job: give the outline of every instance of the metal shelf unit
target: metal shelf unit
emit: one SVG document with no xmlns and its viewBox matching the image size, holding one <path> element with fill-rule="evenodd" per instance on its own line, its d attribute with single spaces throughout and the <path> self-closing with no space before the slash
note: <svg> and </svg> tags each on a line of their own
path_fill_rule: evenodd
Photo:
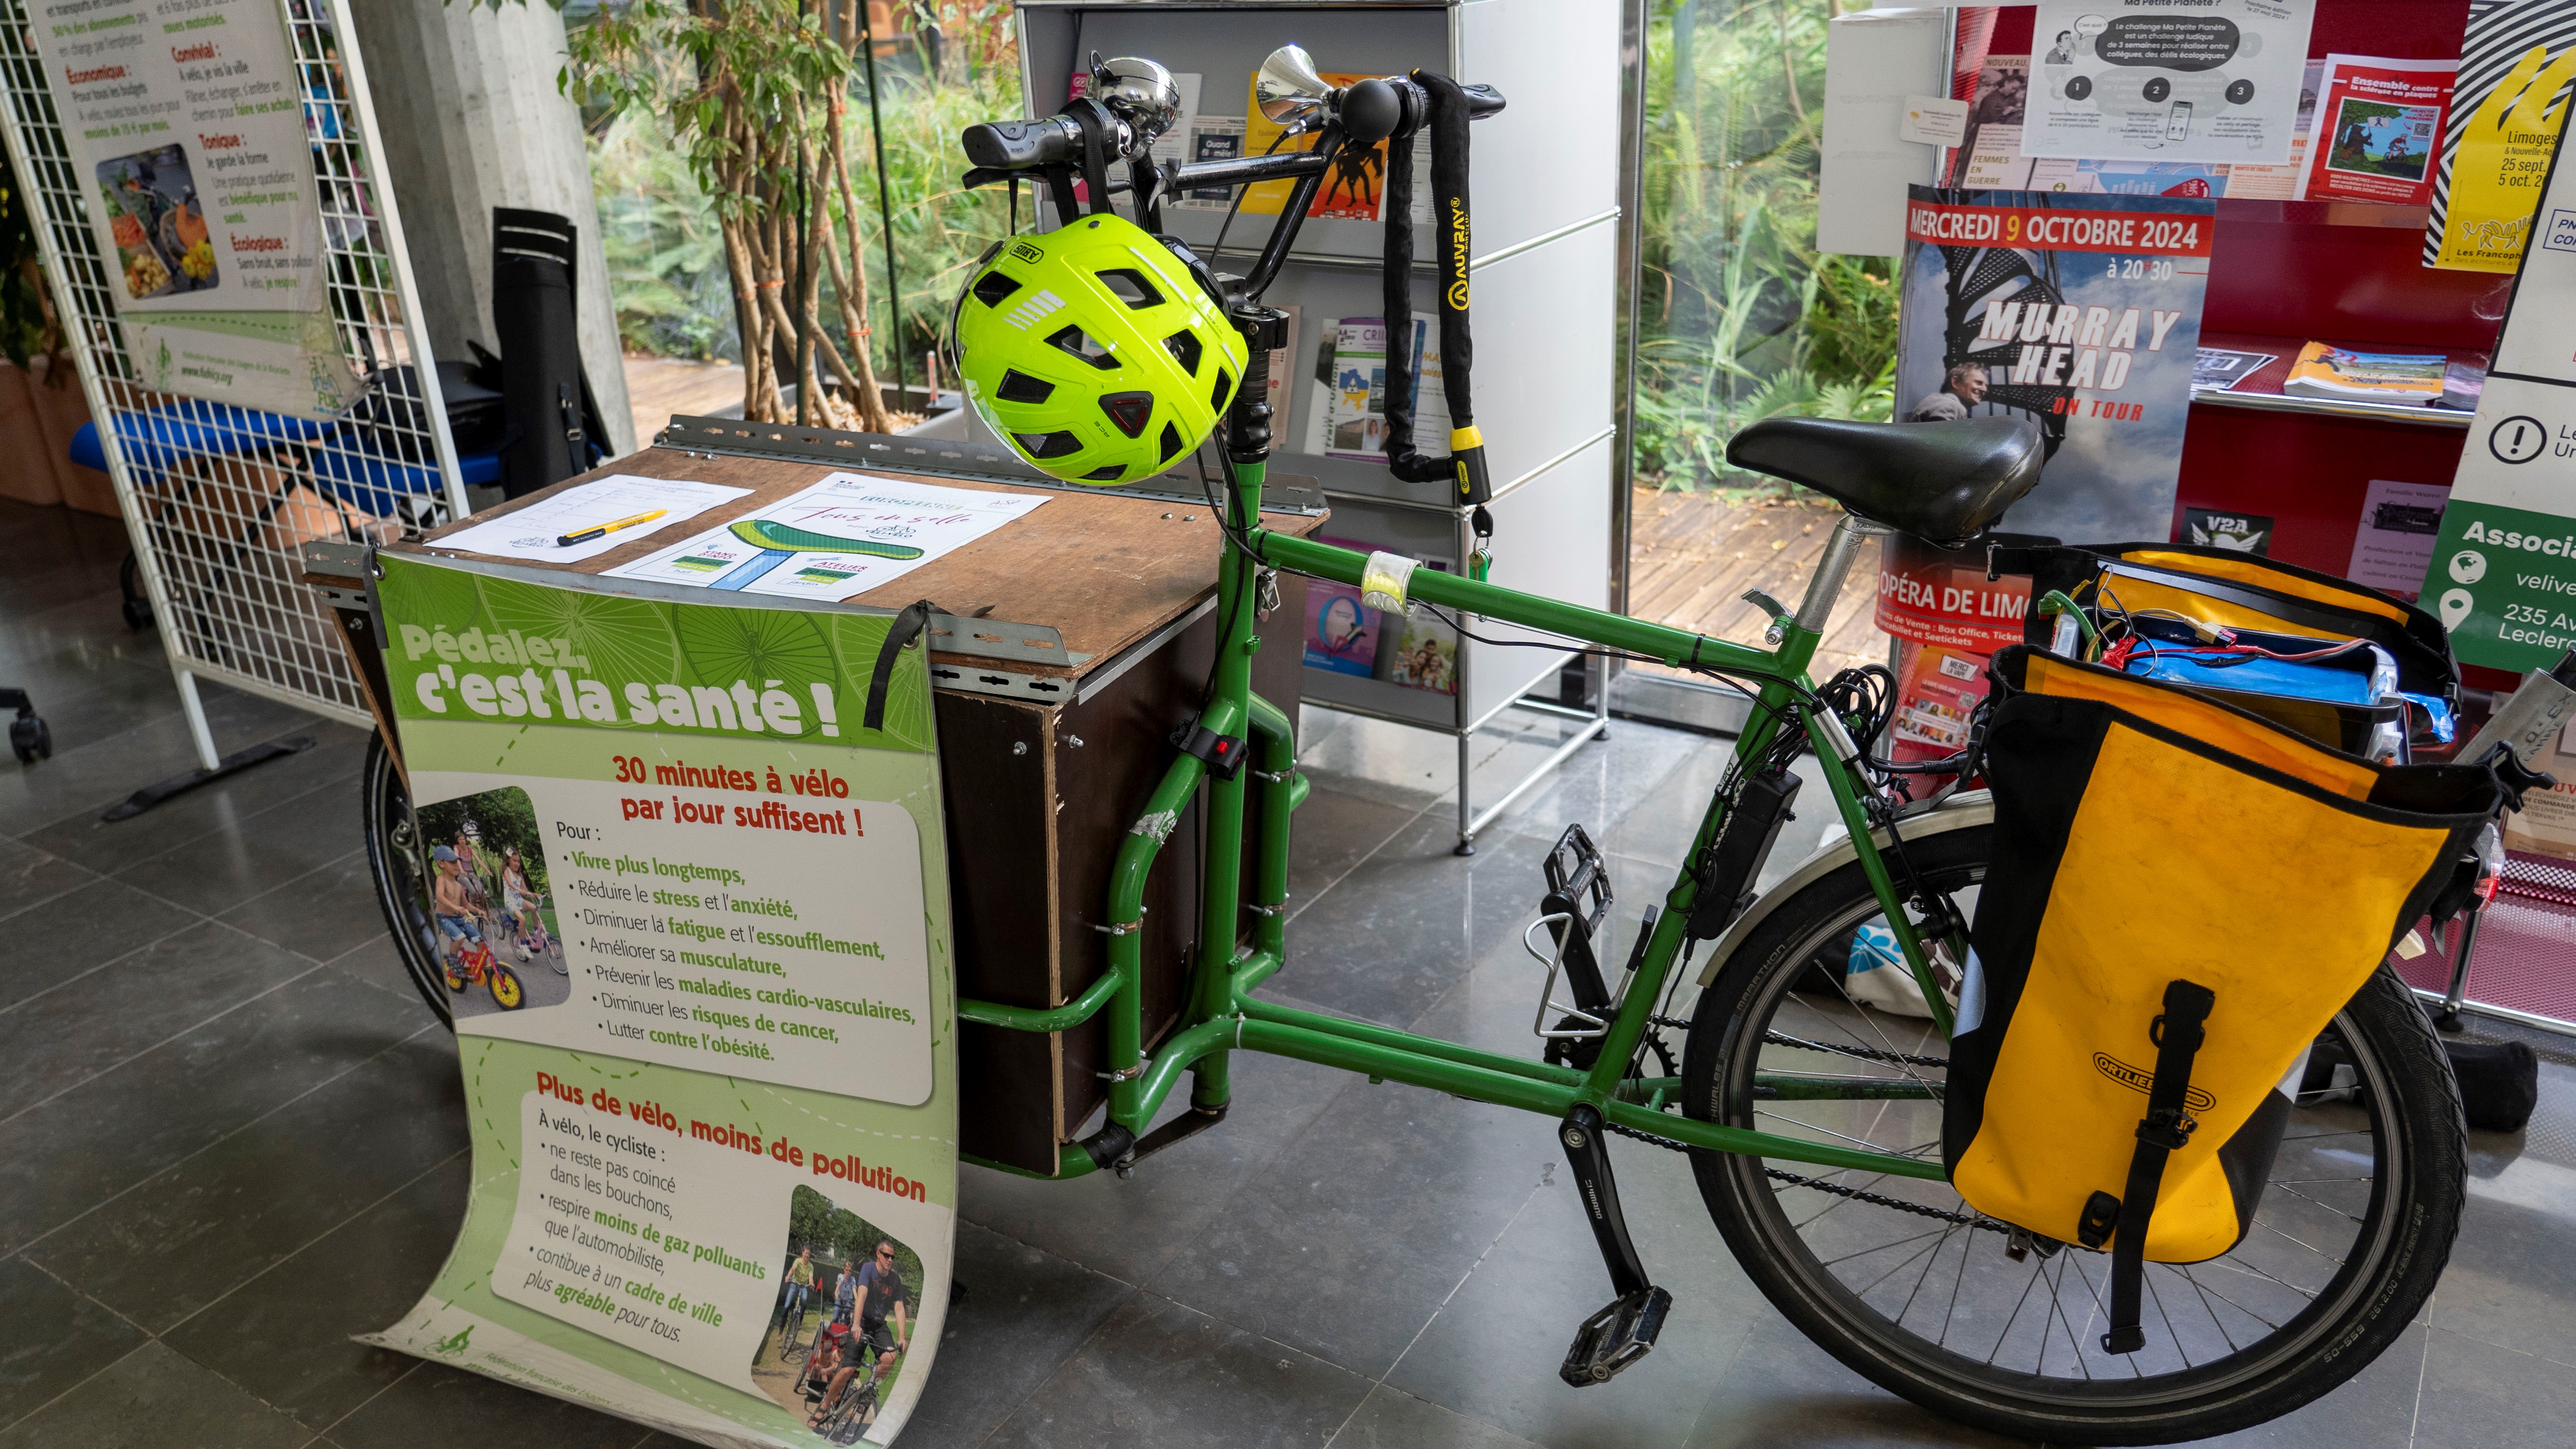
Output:
<svg viewBox="0 0 2576 1449">
<path fill-rule="evenodd" d="M 1017 15 L 1028 113 L 1049 114 L 1065 102 L 1071 75 L 1090 56 L 1144 55 L 1200 80 L 1199 115 L 1245 116 L 1252 70 L 1279 44 L 1303 44 L 1324 73 L 1391 74 L 1420 67 L 1499 87 L 1512 105 L 1474 128 L 1472 162 L 1477 420 L 1496 482 L 1493 581 L 1589 606 L 1610 608 L 1614 476 L 1621 8 L 1619 0 L 1479 0 L 1475 3 L 1187 3 L 1181 0 L 1020 0 Z M 1468 519 L 1438 484 L 1404 484 L 1375 463 L 1297 451 L 1309 433 L 1313 366 L 1324 328 L 1340 318 L 1380 316 L 1380 223 L 1311 217 L 1266 301 L 1298 309 L 1299 325 L 1275 429 L 1274 472 L 1317 480 L 1335 514 L 1323 534 L 1461 569 L 1471 546 Z M 1512 802 L 1608 727 L 1607 689 L 1585 710 L 1544 700 L 1572 650 L 1488 645 L 1460 638 L 1454 695 L 1313 668 L 1303 670 L 1306 702 L 1455 737 L 1460 854 Z M 1507 708 L 1578 719 L 1584 727 L 1535 768 L 1479 810 L 1469 780 L 1473 736 Z M 1217 240 L 1222 212 L 1166 210 L 1167 227 L 1203 252 Z M 1238 215 L 1218 269 L 1245 266 L 1272 218 Z M 1514 626 L 1468 620 L 1470 628 L 1495 640 L 1543 638 Z M 1416 310 L 1432 306 L 1428 260 L 1417 265 Z M 1431 228 L 1417 227 L 1415 257 L 1433 256 Z"/>
</svg>

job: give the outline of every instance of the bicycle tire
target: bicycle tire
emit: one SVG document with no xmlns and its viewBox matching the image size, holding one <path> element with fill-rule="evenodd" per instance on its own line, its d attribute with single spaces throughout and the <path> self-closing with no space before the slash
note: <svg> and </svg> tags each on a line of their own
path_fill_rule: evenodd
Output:
<svg viewBox="0 0 2576 1449">
<path fill-rule="evenodd" d="M 361 774 L 361 824 L 371 879 L 397 955 L 417 992 L 441 1023 L 453 1032 L 455 1011 L 447 993 L 450 975 L 435 942 L 436 931 L 423 904 L 427 898 L 414 821 L 401 773 L 380 732 L 371 735 Z M 461 991 L 465 984 L 459 980 L 453 989 Z"/>
<path fill-rule="evenodd" d="M 1981 1310 L 1991 1281 L 2008 1295 L 2014 1280 L 1987 1265 L 2011 1263 L 2009 1234 L 1989 1220 L 1943 1228 L 1902 1305 L 1886 1307 L 1905 1283 L 1854 1285 L 1871 1264 L 1839 1273 L 1800 1233 L 1847 1240 L 1880 1219 L 1921 1239 L 1925 1209 L 1975 1216 L 1945 1183 L 1888 1177 L 1874 1182 L 1786 1161 L 1693 1150 L 1693 1164 L 1706 1206 L 1746 1274 L 1806 1337 L 1877 1385 L 1950 1419 L 2007 1435 L 2059 1444 L 2159 1444 L 2223 1434 L 2284 1415 L 2341 1385 L 2395 1341 L 2429 1297 L 2446 1263 L 2465 1198 L 2465 1130 L 2456 1086 L 2431 1025 L 2402 982 L 2383 967 L 2334 1020 L 2360 1078 L 2351 1102 L 2305 1092 L 2246 1241 L 2207 1265 L 2148 1264 L 2149 1314 L 2163 1316 L 2172 1352 L 2090 1356 L 2095 1317 L 2074 1318 L 2107 1291 L 2108 1255 L 2039 1243 L 2018 1302 L 1982 1365 L 1971 1357 L 2002 1302 L 1949 1342 L 1975 1258 Z M 1731 952 L 1698 1002 L 1685 1053 L 1683 1110 L 1691 1117 L 1783 1131 L 1781 1120 L 1823 1114 L 1753 1081 L 1766 1050 L 1776 1066 L 1813 1060 L 1780 1042 L 1818 1043 L 1774 1023 L 1872 1019 L 1848 999 L 1818 1001 L 1812 971 L 1820 953 L 1880 911 L 1857 862 L 1820 878 L 1772 913 Z M 1927 885 L 1955 897 L 1982 882 L 1992 830 L 1982 826 L 1925 838 L 1908 849 Z M 2063 1316 L 2067 1349 L 2056 1378 L 2048 1374 L 2054 1336 L 2044 1316 L 2029 1370 L 1998 1363 L 2009 1340 L 2017 1363 L 2031 1329 L 2014 1339 L 2025 1303 L 2058 1259 L 2049 1309 Z M 1937 1146 L 1938 1100 L 1878 1104 L 1876 1120 L 1903 1111 L 1888 1140 Z M 1957 1234 L 1958 1265 L 1938 1337 L 1928 1336 L 1938 1288 L 1917 1323 L 1913 1309 Z M 2282 1178 L 2308 1164 L 2352 1159 L 2361 1138 L 2373 1164 L 2368 1178 Z M 2338 1217 L 2359 1225 L 2341 1259 L 2290 1232 Z M 2195 1294 L 2228 1350 L 2195 1364 L 2192 1346 L 2209 1340 L 2191 1315 Z M 2313 1295 L 2267 1231 L 2315 1255 Z M 2267 1329 L 2240 1346 L 2227 1325 L 2234 1309 Z M 1843 1176 L 1845 1190 L 1779 1184 L 1767 1167 L 1813 1183 Z M 2284 1303 L 2278 1323 L 2226 1295 Z M 1913 1210 L 1889 1211 L 1886 1196 L 1910 1191 Z M 1813 1226 L 1846 1206 L 1855 1211 L 1828 1229 Z M 1918 1023 L 1932 1051 L 1945 1050 L 1927 1023 Z M 2082 1293 L 2066 1306 L 2070 1268 Z M 2334 1152 L 2295 1143 L 2334 1138 Z M 1791 1214 L 1823 1203 L 1802 1225 Z"/>
</svg>

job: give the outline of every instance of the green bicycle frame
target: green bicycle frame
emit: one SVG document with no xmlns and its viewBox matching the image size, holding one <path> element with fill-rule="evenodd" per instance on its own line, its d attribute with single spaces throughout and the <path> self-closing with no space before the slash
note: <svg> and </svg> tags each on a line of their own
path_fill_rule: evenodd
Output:
<svg viewBox="0 0 2576 1449">
<path fill-rule="evenodd" d="M 1680 957 L 1698 885 L 1688 865 L 1680 873 L 1590 1071 L 1549 1065 L 1390 1028 L 1290 1008 L 1255 997 L 1254 989 L 1283 964 L 1290 816 L 1304 796 L 1288 715 L 1251 691 L 1259 565 L 1357 586 L 1366 555 L 1262 529 L 1259 508 L 1265 465 L 1237 462 L 1225 506 L 1232 531 L 1254 554 L 1229 543 L 1219 566 L 1223 629 L 1215 686 L 1200 722 L 1216 734 L 1248 736 L 1255 746 L 1250 766 L 1232 779 L 1211 778 L 1204 761 L 1183 752 L 1170 766 L 1124 841 L 1112 869 L 1105 916 L 1110 964 L 1085 992 L 1052 1010 L 960 999 L 962 1020 L 1041 1034 L 1066 1030 L 1106 1011 L 1109 1122 L 1139 1140 L 1186 1070 L 1194 1074 L 1191 1107 L 1213 1115 L 1230 1103 L 1230 1055 L 1238 1049 L 1271 1053 L 1558 1118 L 1588 1103 L 1612 1125 L 1684 1146 L 1938 1181 L 1947 1175 L 1938 1163 L 1688 1119 L 1663 1110 L 1679 1083 L 1627 1076 L 1653 1009 Z M 1413 598 L 1682 666 L 1710 666 L 1764 681 L 1734 751 L 1739 763 L 1761 757 L 1789 718 L 1800 721 L 1864 871 L 1945 1038 L 1952 1025 L 1922 941 L 1873 837 L 1853 759 L 1858 749 L 1831 710 L 1795 707 L 1812 692 L 1805 673 L 1821 637 L 1811 606 L 1783 619 L 1780 647 L 1771 653 L 1426 569 L 1410 579 Z M 1141 911 L 1146 877 L 1180 813 L 1203 785 L 1208 790 L 1201 934 L 1182 1020 L 1149 1055 L 1141 1038 Z M 1264 791 L 1251 887 L 1254 923 L 1249 950 L 1239 943 L 1246 795 Z M 1727 792 L 1714 794 L 1687 858 L 1695 862 L 1725 824 Z M 1103 1165 L 1083 1143 L 1062 1146 L 1056 1177 L 1080 1176 Z M 1838 1093 L 1858 1098 L 1919 1094 L 1882 1079 L 1852 1079 Z M 1850 525 L 1837 535 L 1817 579 L 1839 575 L 1859 534 Z M 1808 1081 L 1798 1096 L 1837 1096 L 1836 1084 Z"/>
</svg>

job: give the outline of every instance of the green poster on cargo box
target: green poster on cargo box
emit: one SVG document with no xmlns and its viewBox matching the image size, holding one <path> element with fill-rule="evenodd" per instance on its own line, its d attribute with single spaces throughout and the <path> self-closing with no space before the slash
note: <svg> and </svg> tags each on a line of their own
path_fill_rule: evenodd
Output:
<svg viewBox="0 0 2576 1449">
<path fill-rule="evenodd" d="M 446 969 L 471 1128 L 474 1190 L 456 1248 L 417 1307 L 370 1341 L 608 1411 L 704 1444 L 762 1446 L 891 1441 L 923 1389 L 948 1302 L 957 1173 L 953 987 L 944 827 L 925 649 L 894 651 L 878 729 L 867 728 L 868 692 L 894 616 L 847 606 L 742 597 L 706 604 L 602 591 L 593 580 L 385 553 L 379 586 L 390 691 L 422 851 L 432 857 L 429 939 Z M 838 1299 L 850 1308 L 839 1411 L 814 1428 L 801 1386 Z"/>
</svg>

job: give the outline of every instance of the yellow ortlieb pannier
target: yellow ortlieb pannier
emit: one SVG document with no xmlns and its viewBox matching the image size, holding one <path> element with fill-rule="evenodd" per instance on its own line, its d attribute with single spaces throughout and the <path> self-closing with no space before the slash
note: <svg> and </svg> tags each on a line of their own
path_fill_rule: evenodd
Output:
<svg viewBox="0 0 2576 1449">
<path fill-rule="evenodd" d="M 1945 1095 L 1943 1149 L 1955 1188 L 1976 1210 L 2034 1233 L 2115 1253 L 2112 1353 L 2136 1347 L 2138 1262 L 2199 1262 L 2229 1251 L 2248 1229 L 2311 1043 L 2457 873 L 2504 795 L 2486 766 L 2379 766 L 2333 751 L 2204 695 L 2016 646 L 1993 660 L 1999 698 L 1986 737 L 1985 771 L 1995 806 L 1993 855 L 1976 910 Z"/>
</svg>

